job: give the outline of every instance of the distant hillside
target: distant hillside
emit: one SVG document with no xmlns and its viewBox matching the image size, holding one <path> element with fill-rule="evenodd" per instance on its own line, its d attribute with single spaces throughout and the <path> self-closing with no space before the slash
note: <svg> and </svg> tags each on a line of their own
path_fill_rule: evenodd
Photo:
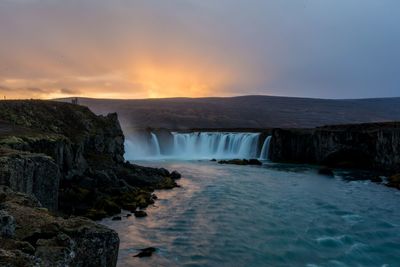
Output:
<svg viewBox="0 0 400 267">
<path fill-rule="evenodd" d="M 388 98 L 345 100 L 333 100 L 267 96 L 239 96 L 241 97 L 218 98 L 179 98 L 159 99 L 125 100 L 96 99 L 80 98 L 79 103 L 87 106 L 96 113 L 102 114 L 114 111 L 118 113 L 124 126 L 130 128 L 146 128 L 144 127 L 179 129 L 204 128 L 259 128 L 282 127 L 312 127 L 330 124 L 339 124 L 369 122 L 379 122 L 400 120 L 400 98 Z M 64 99 L 61 101 L 70 101 L 70 99 Z"/>
</svg>

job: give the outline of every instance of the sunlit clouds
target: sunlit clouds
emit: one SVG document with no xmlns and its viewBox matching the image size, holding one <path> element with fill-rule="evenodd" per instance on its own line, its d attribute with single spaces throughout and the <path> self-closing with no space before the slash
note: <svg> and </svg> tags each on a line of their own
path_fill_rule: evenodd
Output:
<svg viewBox="0 0 400 267">
<path fill-rule="evenodd" d="M 17 0 L 0 0 L 0 95 L 9 98 L 53 98 L 71 96 L 80 96 L 110 98 L 137 98 L 223 96 L 251 94 L 263 94 L 342 98 L 347 97 L 398 96 L 400 54 L 398 50 L 400 43 L 399 17 L 396 12 L 400 7 L 396 1 L 334 1 L 330 2 L 313 0 L 262 1 L 228 0 L 213 1 L 182 0 L 160 1 L 118 0 L 114 1 L 98 0 Z"/>
</svg>

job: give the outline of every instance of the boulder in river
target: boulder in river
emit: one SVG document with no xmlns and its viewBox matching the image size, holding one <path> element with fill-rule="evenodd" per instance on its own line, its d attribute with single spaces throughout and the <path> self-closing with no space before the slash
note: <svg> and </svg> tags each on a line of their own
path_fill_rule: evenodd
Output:
<svg viewBox="0 0 400 267">
<path fill-rule="evenodd" d="M 393 187 L 399 189 L 400 189 L 400 173 L 398 174 L 393 175 L 388 178 L 388 184 L 386 184 L 390 187 Z"/>
<path fill-rule="evenodd" d="M 262 164 L 262 162 L 257 159 L 248 159 L 250 160 L 244 159 L 234 159 L 230 160 L 221 160 L 217 162 L 220 164 L 225 164 L 242 165 L 254 165 L 261 166 Z"/>
<path fill-rule="evenodd" d="M 318 171 L 319 174 L 329 176 L 334 176 L 334 173 L 332 169 L 328 167 L 321 167 Z"/>
<path fill-rule="evenodd" d="M 142 210 L 139 210 L 134 212 L 135 217 L 139 218 L 146 217 L 147 215 L 147 213 L 146 212 Z"/>
<path fill-rule="evenodd" d="M 147 247 L 149 248 L 141 249 L 139 253 L 134 256 L 135 257 L 148 257 L 152 256 L 153 253 L 156 252 L 156 248 L 152 247 Z"/>
</svg>

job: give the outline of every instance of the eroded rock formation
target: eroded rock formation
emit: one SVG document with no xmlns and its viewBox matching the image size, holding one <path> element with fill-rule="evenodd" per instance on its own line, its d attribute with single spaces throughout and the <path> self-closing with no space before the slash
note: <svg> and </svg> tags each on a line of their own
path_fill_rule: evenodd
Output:
<svg viewBox="0 0 400 267">
<path fill-rule="evenodd" d="M 273 129 L 270 147 L 270 160 L 277 162 L 286 162 L 320 164 L 336 167 L 354 167 L 358 168 L 380 170 L 394 173 L 400 171 L 400 123 L 392 122 L 394 123 L 379 123 L 369 124 L 347 125 L 328 126 L 312 129 Z"/>
</svg>

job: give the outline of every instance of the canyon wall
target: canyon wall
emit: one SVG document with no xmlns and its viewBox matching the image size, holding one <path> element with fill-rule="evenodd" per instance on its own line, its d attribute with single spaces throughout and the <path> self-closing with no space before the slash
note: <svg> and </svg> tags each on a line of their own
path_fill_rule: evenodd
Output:
<svg viewBox="0 0 400 267">
<path fill-rule="evenodd" d="M 389 123 L 377 123 L 346 125 L 340 125 L 328 126 L 311 129 L 273 129 L 270 147 L 270 160 L 277 162 L 287 162 L 317 164 L 341 167 L 351 167 L 380 170 L 391 172 L 396 172 L 400 170 L 400 123 L 393 122 Z"/>
</svg>

